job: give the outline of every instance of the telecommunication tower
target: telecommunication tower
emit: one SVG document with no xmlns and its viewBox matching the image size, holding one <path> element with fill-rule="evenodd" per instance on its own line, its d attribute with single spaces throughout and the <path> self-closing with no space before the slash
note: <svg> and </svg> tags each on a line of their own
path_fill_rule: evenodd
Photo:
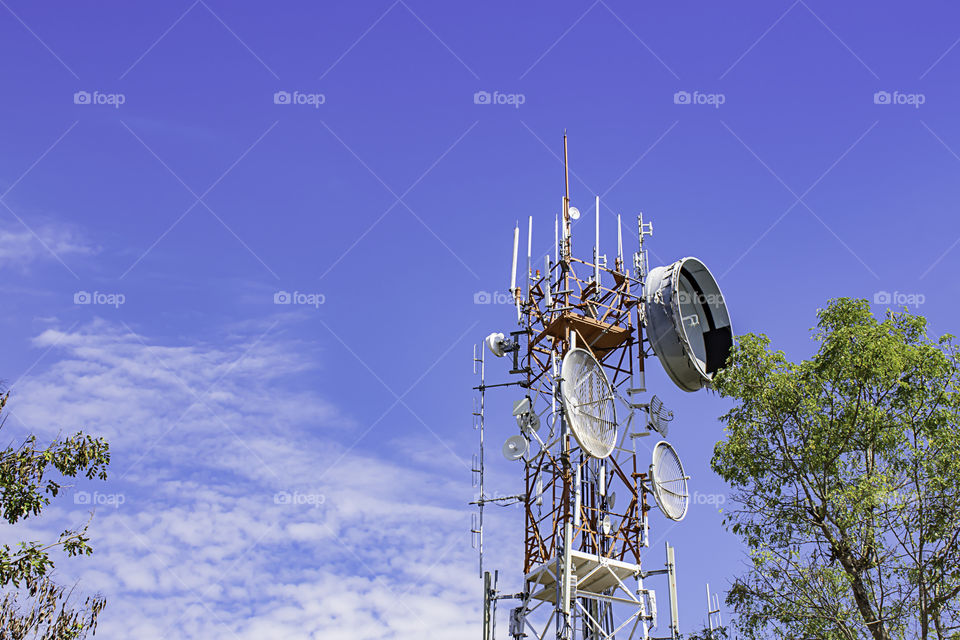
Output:
<svg viewBox="0 0 960 640">
<path fill-rule="evenodd" d="M 554 253 L 545 257 L 542 272 L 532 264 L 533 217 L 527 223 L 527 276 L 517 284 L 519 224 L 514 230 L 510 292 L 516 310 L 517 330 L 490 334 L 474 351 L 474 371 L 479 376 L 473 421 L 481 440 L 473 466 L 478 495 L 472 529 L 483 581 L 483 640 L 495 640 L 497 603 L 511 600 L 508 637 L 573 640 L 679 638 L 674 550 L 667 542 L 665 566 L 650 568 L 641 559 L 651 544 L 650 514 L 655 506 L 669 520 L 680 521 L 685 517 L 689 500 L 688 479 L 676 450 L 665 440 L 673 415 L 655 395 L 647 395 L 644 373 L 646 357 L 655 354 L 673 382 L 690 393 L 708 386 L 734 345 L 729 314 L 715 278 L 701 261 L 690 256 L 650 270 L 643 240 L 653 234 L 652 224 L 637 216 L 638 249 L 627 263 L 623 250 L 621 218 L 618 214 L 616 257 L 611 261 L 600 250 L 600 199 L 596 197 L 595 243 L 589 260 L 574 256 L 571 227 L 581 214 L 570 201 L 567 140 L 564 134 L 565 187 L 561 211 L 554 220 Z M 523 465 L 524 493 L 503 497 L 487 492 L 485 470 L 486 393 L 492 390 L 511 390 L 517 431 L 504 442 L 502 455 Z M 484 507 L 490 503 L 522 505 L 524 516 L 523 562 L 516 593 L 499 590 L 499 573 L 484 570 Z M 507 381 L 489 383 L 486 367 L 488 353 L 510 362 Z M 637 456 L 637 441 L 655 433 L 661 438 L 650 449 L 650 463 Z M 654 584 L 667 594 L 666 612 L 659 615 Z"/>
</svg>

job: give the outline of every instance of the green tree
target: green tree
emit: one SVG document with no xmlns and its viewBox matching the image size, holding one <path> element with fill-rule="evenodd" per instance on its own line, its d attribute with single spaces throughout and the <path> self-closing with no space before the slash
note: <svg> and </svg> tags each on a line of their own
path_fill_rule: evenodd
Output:
<svg viewBox="0 0 960 640">
<path fill-rule="evenodd" d="M 867 300 L 833 299 L 818 315 L 816 355 L 799 363 L 791 362 L 762 335 L 743 335 L 726 368 L 717 374 L 715 389 L 736 402 L 724 417 L 725 438 L 716 445 L 711 467 L 733 487 L 732 508 L 724 523 L 747 544 L 750 563 L 747 572 L 734 581 L 726 601 L 737 613 L 739 631 L 747 638 L 772 637 L 837 639 L 960 638 L 960 395 L 957 388 L 960 360 L 951 336 L 929 338 L 924 317 L 888 312 L 881 322 L 873 316 Z"/>
<path fill-rule="evenodd" d="M 709 626 L 687 635 L 682 636 L 683 640 L 729 640 L 730 637 L 727 628 L 724 626 L 720 626 L 711 630 Z"/>
<path fill-rule="evenodd" d="M 0 585 L 3 595 L 0 605 L 0 640 L 18 640 L 26 637 L 53 640 L 82 638 L 96 629 L 96 620 L 106 601 L 101 596 L 89 597 L 76 606 L 73 601 L 73 592 L 55 582 L 50 576 L 55 564 L 50 554 L 60 552 L 69 557 L 93 553 L 86 533 L 89 520 L 82 527 L 64 530 L 55 540 L 46 542 L 26 541 L 14 545 L 0 544 Z M 64 488 L 63 479 L 80 475 L 90 479 L 105 479 L 110 457 L 108 444 L 102 439 L 95 439 L 79 433 L 71 437 L 59 439 L 46 447 L 38 447 L 36 436 L 30 436 L 21 444 L 0 450 L 0 514 L 10 525 L 38 515 Z M 6 405 L 8 394 L 0 397 L 0 413 Z"/>
</svg>

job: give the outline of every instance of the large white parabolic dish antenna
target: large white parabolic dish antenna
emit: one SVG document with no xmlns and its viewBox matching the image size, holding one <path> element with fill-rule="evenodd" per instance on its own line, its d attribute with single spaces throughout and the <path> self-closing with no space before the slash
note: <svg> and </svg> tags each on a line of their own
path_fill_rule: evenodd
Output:
<svg viewBox="0 0 960 640">
<path fill-rule="evenodd" d="M 651 489 L 658 506 L 667 518 L 676 521 L 682 520 L 687 512 L 689 499 L 688 482 L 678 455 L 671 445 L 665 441 L 661 441 L 654 447 L 650 469 L 650 479 Z"/>
<path fill-rule="evenodd" d="M 599 363 L 589 351 L 581 348 L 569 350 L 563 359 L 561 371 L 562 380 L 561 393 L 566 420 L 576 440 L 585 453 L 596 458 L 605 458 L 611 454 L 617 439 L 617 425 L 613 390 Z"/>
<path fill-rule="evenodd" d="M 667 266 L 652 269 L 647 276 L 644 288 L 644 301 L 647 333 L 654 350 L 664 368 L 672 380 L 684 391 L 695 391 L 709 385 L 715 372 L 724 365 L 733 345 L 733 335 L 729 314 L 718 284 L 709 269 L 698 259 L 689 256 Z"/>
</svg>

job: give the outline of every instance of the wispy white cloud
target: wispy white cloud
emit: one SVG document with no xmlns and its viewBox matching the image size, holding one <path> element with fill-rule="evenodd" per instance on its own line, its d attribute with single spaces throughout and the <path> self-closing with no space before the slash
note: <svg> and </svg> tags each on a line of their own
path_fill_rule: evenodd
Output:
<svg viewBox="0 0 960 640">
<path fill-rule="evenodd" d="M 114 454 L 108 483 L 79 483 L 75 491 L 87 491 L 96 513 L 91 530 L 96 555 L 62 563 L 62 580 L 80 579 L 82 589 L 103 591 L 109 602 L 97 638 L 393 638 L 455 638 L 475 635 L 477 581 L 468 530 L 468 479 L 400 460 L 383 460 L 370 452 L 345 449 L 364 427 L 329 400 L 295 383 L 316 373 L 303 346 L 275 338 L 269 328 L 219 344 L 159 344 L 124 327 L 99 320 L 75 331 L 47 330 L 35 338 L 34 345 L 60 357 L 51 366 L 14 386 L 11 425 L 49 437 L 80 428 L 109 438 Z M 85 518 L 88 504 L 75 504 L 68 493 L 36 524 L 51 533 Z M 324 476 L 325 468 L 339 459 L 336 470 Z"/>
<path fill-rule="evenodd" d="M 87 242 L 78 231 L 64 225 L 46 224 L 29 230 L 23 227 L 10 226 L 0 229 L 0 268 L 25 269 L 28 265 L 41 260 L 61 260 L 73 255 L 90 255 L 96 253 L 96 248 Z"/>
</svg>

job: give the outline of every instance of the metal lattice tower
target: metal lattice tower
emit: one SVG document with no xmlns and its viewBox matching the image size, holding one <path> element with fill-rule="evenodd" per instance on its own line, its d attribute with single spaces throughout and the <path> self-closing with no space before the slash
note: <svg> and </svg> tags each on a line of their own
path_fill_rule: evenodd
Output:
<svg viewBox="0 0 960 640">
<path fill-rule="evenodd" d="M 496 604 L 503 599 L 516 601 L 510 613 L 509 636 L 526 637 L 593 640 L 618 637 L 650 639 L 655 626 L 659 637 L 679 638 L 673 547 L 666 545 L 666 566 L 648 571 L 641 559 L 650 543 L 650 470 L 639 463 L 636 442 L 653 431 L 666 435 L 666 424 L 673 416 L 654 395 L 643 403 L 645 357 L 655 353 L 678 385 L 689 390 L 708 384 L 716 358 L 727 354 L 732 337 L 725 305 L 703 297 L 718 287 L 704 266 L 701 274 L 689 258 L 657 271 L 658 290 L 645 287 L 648 274 L 644 238 L 652 235 L 652 224 L 637 216 L 639 248 L 628 265 L 623 256 L 621 220 L 617 215 L 617 252 L 612 264 L 600 251 L 600 199 L 596 198 L 596 241 L 590 261 L 573 255 L 572 226 L 580 214 L 570 205 L 566 139 L 564 135 L 565 193 L 554 227 L 555 255 L 545 257 L 542 271 L 531 264 L 533 220 L 528 225 L 527 275 L 523 287 L 516 283 L 519 224 L 515 231 L 511 289 L 519 327 L 508 336 L 493 334 L 484 342 L 493 355 L 509 357 L 511 381 L 488 385 L 484 348 L 474 349 L 474 368 L 480 379 L 473 423 L 480 433 L 481 448 L 474 460 L 475 484 L 479 486 L 478 511 L 472 527 L 484 583 L 484 640 L 495 638 Z M 515 496 L 492 497 L 486 493 L 484 470 L 485 393 L 494 387 L 519 391 L 513 413 L 521 433 L 506 444 L 504 454 L 524 465 L 524 493 Z M 490 503 L 521 502 L 524 513 L 522 592 L 505 595 L 498 590 L 499 572 L 491 574 L 483 569 L 483 509 Z M 645 584 L 658 575 L 669 599 L 669 622 L 657 621 L 656 593 Z M 652 344 L 645 331 L 651 313 L 665 314 L 675 327 L 656 317 L 658 337 Z M 686 492 L 686 479 L 678 460 L 681 477 L 673 479 Z M 683 512 L 670 517 L 681 520 L 687 504 L 683 494 Z M 586 366 L 564 365 L 575 360 Z M 596 432 L 585 435 L 584 425 Z"/>
</svg>

